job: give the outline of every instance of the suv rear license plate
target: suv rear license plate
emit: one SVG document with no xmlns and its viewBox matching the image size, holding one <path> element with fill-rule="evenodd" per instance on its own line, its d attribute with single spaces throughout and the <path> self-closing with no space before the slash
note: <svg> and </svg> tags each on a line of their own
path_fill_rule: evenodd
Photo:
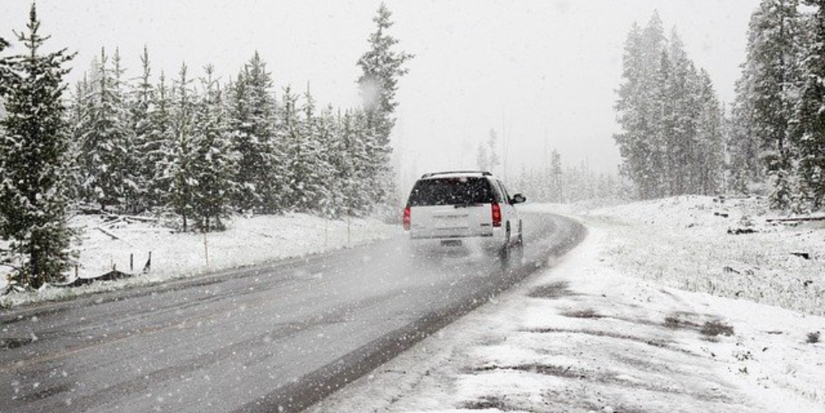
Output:
<svg viewBox="0 0 825 413">
<path fill-rule="evenodd" d="M 441 243 L 442 246 L 460 246 L 462 245 L 462 241 L 460 240 L 442 240 Z"/>
</svg>

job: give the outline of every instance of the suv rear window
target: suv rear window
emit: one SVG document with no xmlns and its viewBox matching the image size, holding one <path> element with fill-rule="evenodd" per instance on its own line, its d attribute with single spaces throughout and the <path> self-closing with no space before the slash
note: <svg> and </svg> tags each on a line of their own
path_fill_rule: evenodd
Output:
<svg viewBox="0 0 825 413">
<path fill-rule="evenodd" d="M 457 205 L 494 203 L 494 194 L 487 179 L 475 177 L 452 177 L 421 180 L 416 183 L 410 195 L 408 204 L 412 207 L 420 206 Z"/>
</svg>

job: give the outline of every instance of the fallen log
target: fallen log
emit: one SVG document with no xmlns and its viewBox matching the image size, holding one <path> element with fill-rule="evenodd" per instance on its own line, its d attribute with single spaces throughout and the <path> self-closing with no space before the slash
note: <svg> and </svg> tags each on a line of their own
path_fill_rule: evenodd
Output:
<svg viewBox="0 0 825 413">
<path fill-rule="evenodd" d="M 158 222 L 158 218 L 140 216 L 128 215 L 110 214 L 106 214 L 104 218 L 113 219 L 118 219 L 127 221 L 146 222 Z"/>
<path fill-rule="evenodd" d="M 115 240 L 121 240 L 121 238 L 109 231 L 99 226 L 98 226 L 95 228 L 101 231 L 101 232 Z"/>
<path fill-rule="evenodd" d="M 813 217 L 796 217 L 774 218 L 767 218 L 765 221 L 769 223 L 774 222 L 792 222 L 821 221 L 825 221 L 825 216 L 815 216 Z"/>
</svg>

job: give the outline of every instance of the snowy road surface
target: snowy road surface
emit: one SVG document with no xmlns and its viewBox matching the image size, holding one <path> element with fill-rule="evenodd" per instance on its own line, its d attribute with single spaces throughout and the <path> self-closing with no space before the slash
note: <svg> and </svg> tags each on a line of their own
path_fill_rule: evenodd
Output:
<svg viewBox="0 0 825 413">
<path fill-rule="evenodd" d="M 573 221 L 548 214 L 526 215 L 524 264 L 504 268 L 482 257 L 444 256 L 434 262 L 420 262 L 410 266 L 401 256 L 403 238 L 330 254 L 221 273 L 213 276 L 82 298 L 69 302 L 43 305 L 6 312 L 0 316 L 0 412 L 171 411 L 179 412 L 268 411 L 293 411 L 301 409 L 365 373 L 544 265 L 552 257 L 562 254 L 580 241 L 585 230 Z"/>
</svg>

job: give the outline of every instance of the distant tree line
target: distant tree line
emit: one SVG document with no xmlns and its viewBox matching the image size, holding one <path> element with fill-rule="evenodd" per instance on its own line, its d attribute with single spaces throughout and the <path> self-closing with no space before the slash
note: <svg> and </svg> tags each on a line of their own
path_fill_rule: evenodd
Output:
<svg viewBox="0 0 825 413">
<path fill-rule="evenodd" d="M 623 199 L 629 197 L 629 187 L 622 177 L 614 173 L 596 172 L 591 169 L 587 163 L 583 162 L 579 165 L 566 165 L 562 163 L 561 155 L 554 149 L 543 167 L 530 169 L 523 167 L 516 180 L 512 184 L 514 190 L 524 193 L 531 202 L 570 203 L 598 199 Z"/>
<path fill-rule="evenodd" d="M 625 44 L 622 79 L 615 108 L 622 131 L 614 136 L 623 159 L 622 174 L 634 183 L 637 198 L 646 199 L 685 194 L 715 194 L 724 188 L 724 165 L 725 127 L 723 110 L 707 72 L 697 68 L 686 52 L 676 30 L 666 37 L 659 14 L 655 13 L 645 28 L 633 24 Z"/>
<path fill-rule="evenodd" d="M 15 56 L 0 56 L 0 101 L 6 112 L 0 121 L 0 235 L 11 242 L 10 251 L 0 251 L 4 265 L 14 265 L 14 281 L 35 287 L 62 275 L 69 265 L 70 232 L 66 223 L 71 205 L 122 213 L 175 213 L 183 230 L 213 231 L 223 229 L 226 218 L 233 212 L 275 214 L 294 211 L 333 217 L 368 214 L 394 196 L 394 179 L 390 164 L 390 134 L 395 122 L 397 80 L 407 72 L 403 64 L 413 56 L 393 49 L 398 41 L 389 35 L 391 13 L 382 3 L 374 20 L 377 30 L 368 38 L 369 50 L 356 62 L 363 72 L 357 82 L 365 105 L 359 108 L 318 107 L 309 86 L 299 95 L 289 87 L 275 94 L 272 76 L 257 51 L 235 76 L 221 83 L 210 64 L 194 77 L 185 62 L 170 80 L 163 71 L 155 78 L 147 48 L 143 50 L 138 76 L 129 77 L 118 52 L 102 51 L 66 99 L 65 66 L 73 56 L 66 51 L 43 55 L 39 48 L 48 37 L 41 36 L 34 4 L 31 8 L 27 34 L 17 36 L 26 51 Z M 12 45 L 0 37 L 0 52 Z"/>
<path fill-rule="evenodd" d="M 747 193 L 752 183 L 767 182 L 772 207 L 802 212 L 822 209 L 825 205 L 825 0 L 806 0 L 801 3 L 809 7 L 802 8 L 799 0 L 763 0 L 751 16 L 745 62 L 742 66 L 742 74 L 736 85 L 737 97 L 731 109 L 729 146 L 732 190 Z"/>
</svg>

